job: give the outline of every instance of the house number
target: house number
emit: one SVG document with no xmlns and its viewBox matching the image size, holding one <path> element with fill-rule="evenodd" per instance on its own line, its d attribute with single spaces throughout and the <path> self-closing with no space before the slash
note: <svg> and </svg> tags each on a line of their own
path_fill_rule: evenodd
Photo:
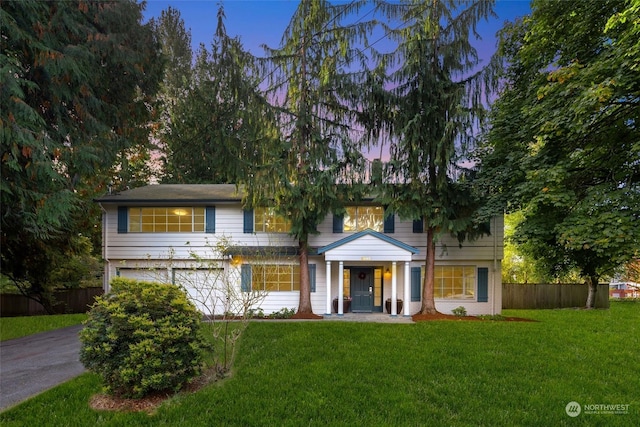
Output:
<svg viewBox="0 0 640 427">
<path fill-rule="evenodd" d="M 361 258 L 362 261 L 367 261 L 371 260 L 371 257 L 366 256 L 364 256 L 362 257 Z"/>
</svg>

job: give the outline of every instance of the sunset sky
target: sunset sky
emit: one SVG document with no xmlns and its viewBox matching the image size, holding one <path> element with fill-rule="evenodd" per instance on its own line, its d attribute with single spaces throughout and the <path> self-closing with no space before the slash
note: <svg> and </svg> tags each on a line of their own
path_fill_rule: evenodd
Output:
<svg viewBox="0 0 640 427">
<path fill-rule="evenodd" d="M 233 37 L 239 37 L 244 48 L 256 56 L 264 56 L 264 51 L 261 46 L 265 44 L 273 49 L 279 47 L 282 35 L 299 2 L 291 0 L 227 0 L 222 2 L 218 0 L 148 0 L 144 15 L 146 19 L 160 16 L 161 12 L 171 6 L 180 11 L 182 18 L 185 22 L 185 28 L 191 32 L 193 51 L 202 43 L 209 49 L 216 28 L 218 4 L 223 3 L 226 17 L 225 25 L 228 34 Z M 497 0 L 495 10 L 498 17 L 479 26 L 478 31 L 483 39 L 474 42 L 484 66 L 496 49 L 496 33 L 506 21 L 511 21 L 530 12 L 529 1 L 513 0 Z M 387 160 L 388 154 L 385 142 L 368 149 L 367 157 Z M 385 44 L 391 46 L 381 31 L 370 38 L 376 49 L 387 51 Z M 352 17 L 353 21 L 373 18 L 373 3 L 363 8 L 358 16 Z"/>
<path fill-rule="evenodd" d="M 160 16 L 161 11 L 171 6 L 180 11 L 186 28 L 191 30 L 194 51 L 202 43 L 209 47 L 215 30 L 218 5 L 223 3 L 226 16 L 226 28 L 229 35 L 240 37 L 245 49 L 258 57 L 264 53 L 261 45 L 265 44 L 272 48 L 278 47 L 283 33 L 299 1 L 286 0 L 148 0 L 145 15 L 146 19 Z M 528 0 L 497 0 L 495 10 L 499 17 L 480 26 L 479 30 L 483 40 L 475 43 L 482 58 L 489 58 L 495 50 L 495 34 L 502 26 L 505 21 L 513 21 L 516 17 L 528 14 L 530 10 Z M 373 15 L 366 15 L 373 10 L 373 4 L 369 7 L 364 7 L 358 17 L 353 20 L 363 17 L 368 20 Z M 384 39 L 375 45 L 384 47 Z"/>
</svg>

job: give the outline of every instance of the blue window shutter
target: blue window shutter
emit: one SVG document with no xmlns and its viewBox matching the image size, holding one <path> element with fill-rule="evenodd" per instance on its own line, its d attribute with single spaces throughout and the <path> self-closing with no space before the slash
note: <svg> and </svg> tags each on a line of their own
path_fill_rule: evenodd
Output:
<svg viewBox="0 0 640 427">
<path fill-rule="evenodd" d="M 241 292 L 251 292 L 252 276 L 252 270 L 251 265 L 247 264 L 241 264 Z"/>
<path fill-rule="evenodd" d="M 120 233 L 127 233 L 128 231 L 128 207 L 124 206 L 120 206 L 118 207 L 117 218 L 118 223 L 117 226 L 117 232 Z"/>
<path fill-rule="evenodd" d="M 207 206 L 205 216 L 206 214 L 206 225 L 205 232 L 208 233 L 215 233 L 215 207 L 213 206 Z"/>
<path fill-rule="evenodd" d="M 344 216 L 342 215 L 338 215 L 334 214 L 333 219 L 333 233 L 343 233 L 343 224 Z"/>
<path fill-rule="evenodd" d="M 244 210 L 244 225 L 243 232 L 246 233 L 253 233 L 254 231 L 254 213 L 252 209 L 248 210 Z"/>
<path fill-rule="evenodd" d="M 310 264 L 308 265 L 309 269 L 310 292 L 316 292 L 316 264 Z"/>
<path fill-rule="evenodd" d="M 411 291 L 411 301 L 421 301 L 421 267 L 412 267 L 410 275 Z"/>
<path fill-rule="evenodd" d="M 413 233 L 423 233 L 424 231 L 424 225 L 423 218 L 419 218 L 421 219 L 413 220 Z"/>
<path fill-rule="evenodd" d="M 477 268 L 477 302 L 488 302 L 488 268 Z"/>
<path fill-rule="evenodd" d="M 396 215 L 392 214 L 391 215 L 385 218 L 384 221 L 384 233 L 390 233 L 388 234 L 394 233 L 395 229 L 395 216 Z"/>
</svg>

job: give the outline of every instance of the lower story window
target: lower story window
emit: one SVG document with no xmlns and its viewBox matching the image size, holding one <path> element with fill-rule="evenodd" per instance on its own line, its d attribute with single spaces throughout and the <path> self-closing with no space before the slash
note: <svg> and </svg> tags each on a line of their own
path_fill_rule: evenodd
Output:
<svg viewBox="0 0 640 427">
<path fill-rule="evenodd" d="M 300 269 L 299 265 L 282 265 L 274 264 L 270 265 L 267 264 L 263 265 L 252 265 L 252 290 L 257 291 L 300 291 Z"/>
<path fill-rule="evenodd" d="M 434 297 L 441 299 L 475 299 L 476 277 L 476 268 L 473 266 L 436 266 L 435 269 Z"/>
</svg>

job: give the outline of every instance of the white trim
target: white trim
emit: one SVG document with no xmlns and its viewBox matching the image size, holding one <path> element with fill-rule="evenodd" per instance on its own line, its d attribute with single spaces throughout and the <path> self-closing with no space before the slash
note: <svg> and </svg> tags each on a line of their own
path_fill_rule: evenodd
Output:
<svg viewBox="0 0 640 427">
<path fill-rule="evenodd" d="M 326 293 L 326 299 L 325 314 L 330 316 L 332 311 L 332 307 L 331 284 L 331 262 L 326 260 L 326 275 L 325 279 Z"/>
<path fill-rule="evenodd" d="M 392 280 L 391 303 L 391 317 L 397 317 L 397 265 L 396 261 L 392 261 Z"/>
</svg>

